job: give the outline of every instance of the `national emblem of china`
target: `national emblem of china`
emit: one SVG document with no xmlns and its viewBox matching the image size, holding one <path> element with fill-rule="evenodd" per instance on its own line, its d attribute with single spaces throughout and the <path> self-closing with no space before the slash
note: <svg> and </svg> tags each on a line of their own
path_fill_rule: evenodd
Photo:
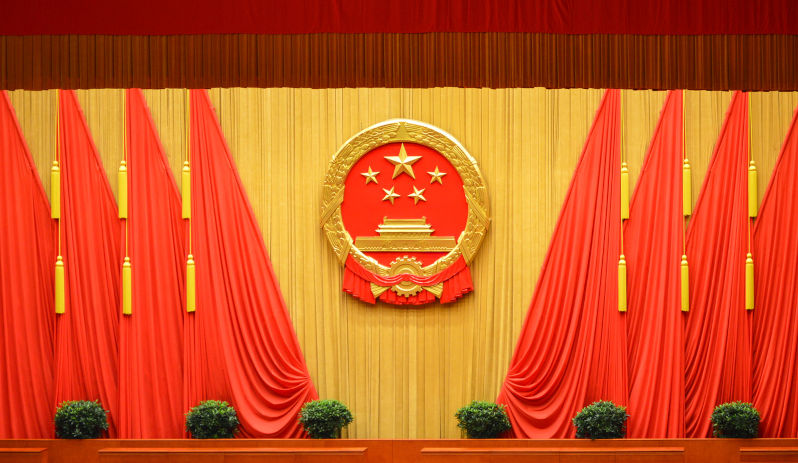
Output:
<svg viewBox="0 0 798 463">
<path fill-rule="evenodd" d="M 431 125 L 411 120 L 394 119 L 369 127 L 348 140 L 332 158 L 323 189 L 321 225 L 333 249 L 344 267 L 343 290 L 361 300 L 374 304 L 377 299 L 391 304 L 414 305 L 430 303 L 438 299 L 443 303 L 451 302 L 474 289 L 468 265 L 474 257 L 485 235 L 490 221 L 487 190 L 476 162 L 451 135 Z"/>
</svg>

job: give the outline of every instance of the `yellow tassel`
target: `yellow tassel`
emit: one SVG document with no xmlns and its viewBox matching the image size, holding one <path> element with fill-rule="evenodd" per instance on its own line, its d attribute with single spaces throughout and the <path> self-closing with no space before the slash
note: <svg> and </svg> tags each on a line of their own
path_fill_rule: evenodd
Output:
<svg viewBox="0 0 798 463">
<path fill-rule="evenodd" d="M 64 264 L 61 256 L 59 254 L 55 266 L 55 314 L 65 314 L 65 292 L 64 288 L 65 284 L 64 275 Z"/>
<path fill-rule="evenodd" d="M 196 309 L 196 294 L 195 290 L 196 286 L 195 281 L 195 265 L 192 254 L 189 254 L 187 258 L 186 267 L 186 308 L 187 312 L 194 312 Z"/>
<path fill-rule="evenodd" d="M 129 257 L 125 257 L 122 269 L 122 313 L 125 315 L 132 315 L 132 269 L 130 259 Z"/>
<path fill-rule="evenodd" d="M 60 167 L 58 161 L 54 159 L 51 169 L 51 186 L 50 184 L 51 192 L 51 219 L 60 219 Z"/>
<path fill-rule="evenodd" d="M 746 259 L 745 271 L 746 279 L 745 294 L 746 310 L 754 310 L 754 265 L 751 253 L 748 253 Z"/>
<path fill-rule="evenodd" d="M 689 270 L 688 263 L 686 255 L 682 255 L 681 262 L 681 310 L 685 312 L 689 311 Z"/>
<path fill-rule="evenodd" d="M 751 159 L 748 169 L 748 203 L 749 217 L 756 217 L 758 212 L 758 195 L 757 190 L 758 186 L 757 177 L 757 171 L 755 162 Z"/>
<path fill-rule="evenodd" d="M 683 216 L 690 216 L 692 213 L 692 190 L 691 171 L 691 167 L 688 159 L 685 158 L 683 162 Z"/>
<path fill-rule="evenodd" d="M 626 271 L 626 267 L 625 256 L 621 253 L 618 266 L 618 310 L 621 312 L 627 312 Z"/>
<path fill-rule="evenodd" d="M 127 170 L 126 161 L 122 159 L 118 172 L 118 187 L 119 193 L 118 195 L 119 199 L 118 210 L 120 219 L 127 219 L 128 215 L 128 193 Z"/>
<path fill-rule="evenodd" d="M 182 219 L 191 219 L 191 192 L 190 171 L 189 162 L 185 160 L 182 170 Z"/>
<path fill-rule="evenodd" d="M 621 219 L 629 219 L 629 173 L 626 161 L 621 163 Z"/>
</svg>

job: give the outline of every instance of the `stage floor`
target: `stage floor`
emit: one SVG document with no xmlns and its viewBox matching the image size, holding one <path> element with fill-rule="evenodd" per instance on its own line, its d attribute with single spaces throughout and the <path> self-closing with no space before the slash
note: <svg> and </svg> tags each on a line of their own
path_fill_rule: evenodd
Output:
<svg viewBox="0 0 798 463">
<path fill-rule="evenodd" d="M 381 463 L 431 463 L 456 462 L 475 463 L 498 462 L 504 463 L 521 462 L 551 463 L 568 462 L 608 463 L 701 462 L 798 462 L 798 439 L 686 439 L 552 440 L 503 439 L 499 440 L 362 440 L 246 439 L 194 440 L 135 440 L 100 439 L 96 440 L 0 440 L 0 463 L 68 463 L 119 463 L 148 462 L 249 463 L 259 461 L 274 463 L 329 463 L 358 462 Z"/>
</svg>

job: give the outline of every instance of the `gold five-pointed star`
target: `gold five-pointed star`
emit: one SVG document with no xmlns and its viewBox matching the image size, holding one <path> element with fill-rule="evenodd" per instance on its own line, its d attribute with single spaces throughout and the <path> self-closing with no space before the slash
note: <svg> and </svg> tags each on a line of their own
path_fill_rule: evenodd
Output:
<svg viewBox="0 0 798 463">
<path fill-rule="evenodd" d="M 383 187 L 383 191 L 387 194 L 381 199 L 384 201 L 389 200 L 393 205 L 394 203 L 395 198 L 402 196 L 394 192 L 394 186 L 393 186 L 389 189 L 384 189 Z"/>
<path fill-rule="evenodd" d="M 404 172 L 408 174 L 411 178 L 416 179 L 411 165 L 421 159 L 421 156 L 408 156 L 403 143 L 402 142 L 398 156 L 385 156 L 385 159 L 395 165 L 395 169 L 392 178 L 395 178 Z"/>
<path fill-rule="evenodd" d="M 408 194 L 408 197 L 410 197 L 414 199 L 414 204 L 417 204 L 419 200 L 426 201 L 426 199 L 423 195 L 425 189 L 418 190 L 414 185 L 413 187 L 414 193 Z"/>
<path fill-rule="evenodd" d="M 366 185 L 368 185 L 370 181 L 371 182 L 378 183 L 376 177 L 380 172 L 378 171 L 372 171 L 372 169 L 370 165 L 368 168 L 368 172 L 362 172 L 361 175 L 363 175 L 366 179 Z"/>
<path fill-rule="evenodd" d="M 436 166 L 434 171 L 426 172 L 431 176 L 430 180 L 430 184 L 434 183 L 436 181 L 442 185 L 442 177 L 448 174 L 446 173 L 440 172 L 438 166 Z"/>
</svg>

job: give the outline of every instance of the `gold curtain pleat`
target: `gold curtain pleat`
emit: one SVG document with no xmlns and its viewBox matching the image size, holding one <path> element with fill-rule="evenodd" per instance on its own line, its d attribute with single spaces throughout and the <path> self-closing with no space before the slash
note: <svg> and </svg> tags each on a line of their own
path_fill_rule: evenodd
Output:
<svg viewBox="0 0 798 463">
<path fill-rule="evenodd" d="M 472 399 L 494 400 L 501 385 L 577 160 L 603 90 L 491 89 L 434 88 L 428 89 L 339 88 L 318 90 L 283 88 L 211 89 L 211 97 L 257 218 L 312 377 L 322 397 L 337 398 L 348 404 L 357 419 L 348 429 L 349 438 L 456 438 L 460 436 L 453 413 Z M 454 135 L 478 161 L 490 192 L 492 225 L 471 268 L 476 290 L 454 304 L 411 309 L 365 304 L 341 292 L 342 270 L 318 225 L 322 181 L 332 154 L 352 135 L 373 124 L 397 116 L 431 123 Z M 752 145 L 760 177 L 758 198 L 762 197 L 798 99 L 798 93 L 755 93 L 751 95 Z M 692 166 L 694 205 L 731 96 L 730 92 L 686 92 L 686 150 Z M 122 157 L 121 90 L 90 90 L 78 92 L 112 187 L 116 193 L 116 170 Z M 53 92 L 14 91 L 10 94 L 47 192 L 53 148 L 55 98 Z M 666 93 L 659 91 L 624 91 L 624 147 L 630 172 L 630 191 L 634 187 Z M 185 91 L 180 89 L 144 91 L 176 179 L 180 176 L 185 148 Z"/>
</svg>

